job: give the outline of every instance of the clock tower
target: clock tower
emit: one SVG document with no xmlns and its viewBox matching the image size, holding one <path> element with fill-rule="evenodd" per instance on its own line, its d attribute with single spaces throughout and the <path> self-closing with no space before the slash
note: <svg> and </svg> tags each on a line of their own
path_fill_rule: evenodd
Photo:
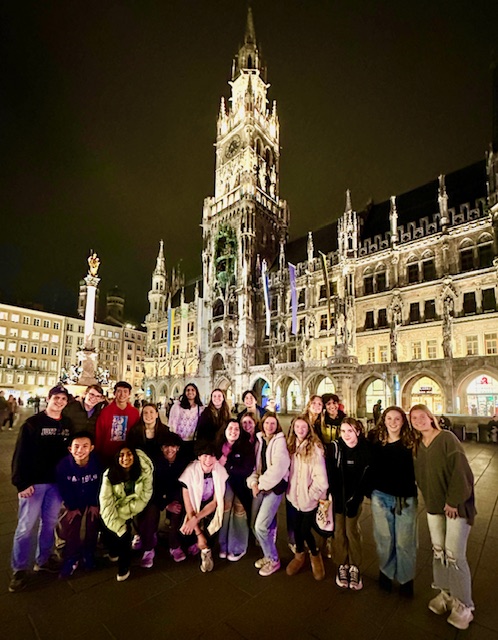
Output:
<svg viewBox="0 0 498 640">
<path fill-rule="evenodd" d="M 217 125 L 214 196 L 205 199 L 203 211 L 203 253 L 204 317 L 201 344 L 201 360 L 207 385 L 211 390 L 215 386 L 229 387 L 239 397 L 249 381 L 248 368 L 255 363 L 255 353 L 257 345 L 256 324 L 256 296 L 261 287 L 259 269 L 260 261 L 264 259 L 270 267 L 278 255 L 280 243 L 286 241 L 289 216 L 286 202 L 279 196 L 279 164 L 280 160 L 279 125 L 275 100 L 270 106 L 267 96 L 269 86 L 256 39 L 252 11 L 249 7 L 244 41 L 233 61 L 230 81 L 231 95 L 227 102 L 222 96 Z"/>
</svg>

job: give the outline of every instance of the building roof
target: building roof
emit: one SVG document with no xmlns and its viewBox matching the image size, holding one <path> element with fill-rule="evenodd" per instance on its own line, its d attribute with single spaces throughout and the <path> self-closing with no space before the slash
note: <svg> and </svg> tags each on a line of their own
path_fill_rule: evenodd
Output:
<svg viewBox="0 0 498 640">
<path fill-rule="evenodd" d="M 473 207 L 478 199 L 485 198 L 487 194 L 485 160 L 482 160 L 446 175 L 445 182 L 448 199 L 448 207 L 458 209 L 462 205 L 468 203 Z M 406 226 L 410 222 L 415 222 L 425 217 L 432 218 L 432 216 L 439 213 L 438 197 L 439 181 L 437 179 L 396 197 L 396 204 L 398 215 L 398 226 Z M 383 235 L 390 231 L 390 224 L 389 215 L 391 204 L 389 200 L 378 203 L 372 203 L 363 210 L 358 212 L 360 227 L 360 242 L 379 234 Z M 319 251 L 326 254 L 336 251 L 338 247 L 337 238 L 337 220 L 312 232 L 313 236 L 314 256 L 317 257 Z M 307 245 L 308 239 L 307 235 L 289 242 L 286 247 L 286 260 L 294 264 L 307 260 Z"/>
</svg>

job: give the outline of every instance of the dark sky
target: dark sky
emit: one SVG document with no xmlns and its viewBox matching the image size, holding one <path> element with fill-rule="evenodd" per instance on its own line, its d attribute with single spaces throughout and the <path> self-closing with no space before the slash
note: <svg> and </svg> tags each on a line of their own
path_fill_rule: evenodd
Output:
<svg viewBox="0 0 498 640">
<path fill-rule="evenodd" d="M 86 258 L 91 247 L 101 255 L 101 290 L 117 285 L 127 293 L 126 316 L 140 322 L 148 309 L 147 296 L 160 238 L 164 239 L 168 269 L 180 261 L 188 279 L 200 273 L 202 199 L 214 193 L 214 145 L 220 96 L 228 97 L 231 61 L 243 38 L 247 9 L 246 0 L 4 0 L 0 5 L 0 55 L 2 60 L 0 210 L 0 300 L 22 304 L 43 303 L 47 309 L 74 314 L 79 280 L 86 272 Z M 258 41 L 267 64 L 270 100 L 276 99 L 281 127 L 281 196 L 290 202 L 292 238 L 328 223 L 343 212 L 345 189 L 351 188 L 354 208 L 361 209 L 370 197 L 380 202 L 482 158 L 491 138 L 491 60 L 497 41 L 498 1 L 361 0 L 254 0 L 252 4 Z"/>
</svg>

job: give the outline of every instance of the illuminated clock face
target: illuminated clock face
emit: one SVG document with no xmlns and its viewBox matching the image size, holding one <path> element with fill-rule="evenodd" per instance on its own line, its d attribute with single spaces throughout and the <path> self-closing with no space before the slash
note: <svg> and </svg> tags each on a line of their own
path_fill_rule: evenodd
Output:
<svg viewBox="0 0 498 640">
<path fill-rule="evenodd" d="M 239 149 L 241 145 L 241 141 L 239 136 L 235 135 L 231 140 L 226 149 L 226 151 L 225 155 L 227 159 L 231 158 L 236 154 Z"/>
</svg>

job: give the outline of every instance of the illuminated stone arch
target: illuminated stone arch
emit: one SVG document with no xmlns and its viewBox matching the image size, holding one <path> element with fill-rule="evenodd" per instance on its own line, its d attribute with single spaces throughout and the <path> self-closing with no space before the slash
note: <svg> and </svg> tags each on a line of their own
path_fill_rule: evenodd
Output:
<svg viewBox="0 0 498 640">
<path fill-rule="evenodd" d="M 372 414 L 373 405 L 380 399 L 384 408 L 394 403 L 393 399 L 394 395 L 391 387 L 383 376 L 379 374 L 371 374 L 366 377 L 359 383 L 356 394 L 357 416 L 366 416 Z"/>
<path fill-rule="evenodd" d="M 425 404 L 435 414 L 440 414 L 447 411 L 446 407 L 447 401 L 444 381 L 431 371 L 421 371 L 405 380 L 401 391 L 402 407 L 407 410 L 415 404 Z"/>
<path fill-rule="evenodd" d="M 310 396 L 315 394 L 320 395 L 327 393 L 336 393 L 336 387 L 335 383 L 331 377 L 325 373 L 320 373 L 318 374 L 314 374 L 305 381 L 305 392 L 304 403 L 308 401 Z"/>
<path fill-rule="evenodd" d="M 305 403 L 302 389 L 298 381 L 295 377 L 288 375 L 284 375 L 277 380 L 275 387 L 275 401 L 280 403 L 282 413 L 294 413 L 302 411 Z"/>
<path fill-rule="evenodd" d="M 495 411 L 498 411 L 498 372 L 495 368 L 486 366 L 487 367 L 478 367 L 466 372 L 455 382 L 457 408 L 457 413 L 473 415 L 477 410 L 477 415 L 488 416 L 493 415 Z"/>
</svg>

